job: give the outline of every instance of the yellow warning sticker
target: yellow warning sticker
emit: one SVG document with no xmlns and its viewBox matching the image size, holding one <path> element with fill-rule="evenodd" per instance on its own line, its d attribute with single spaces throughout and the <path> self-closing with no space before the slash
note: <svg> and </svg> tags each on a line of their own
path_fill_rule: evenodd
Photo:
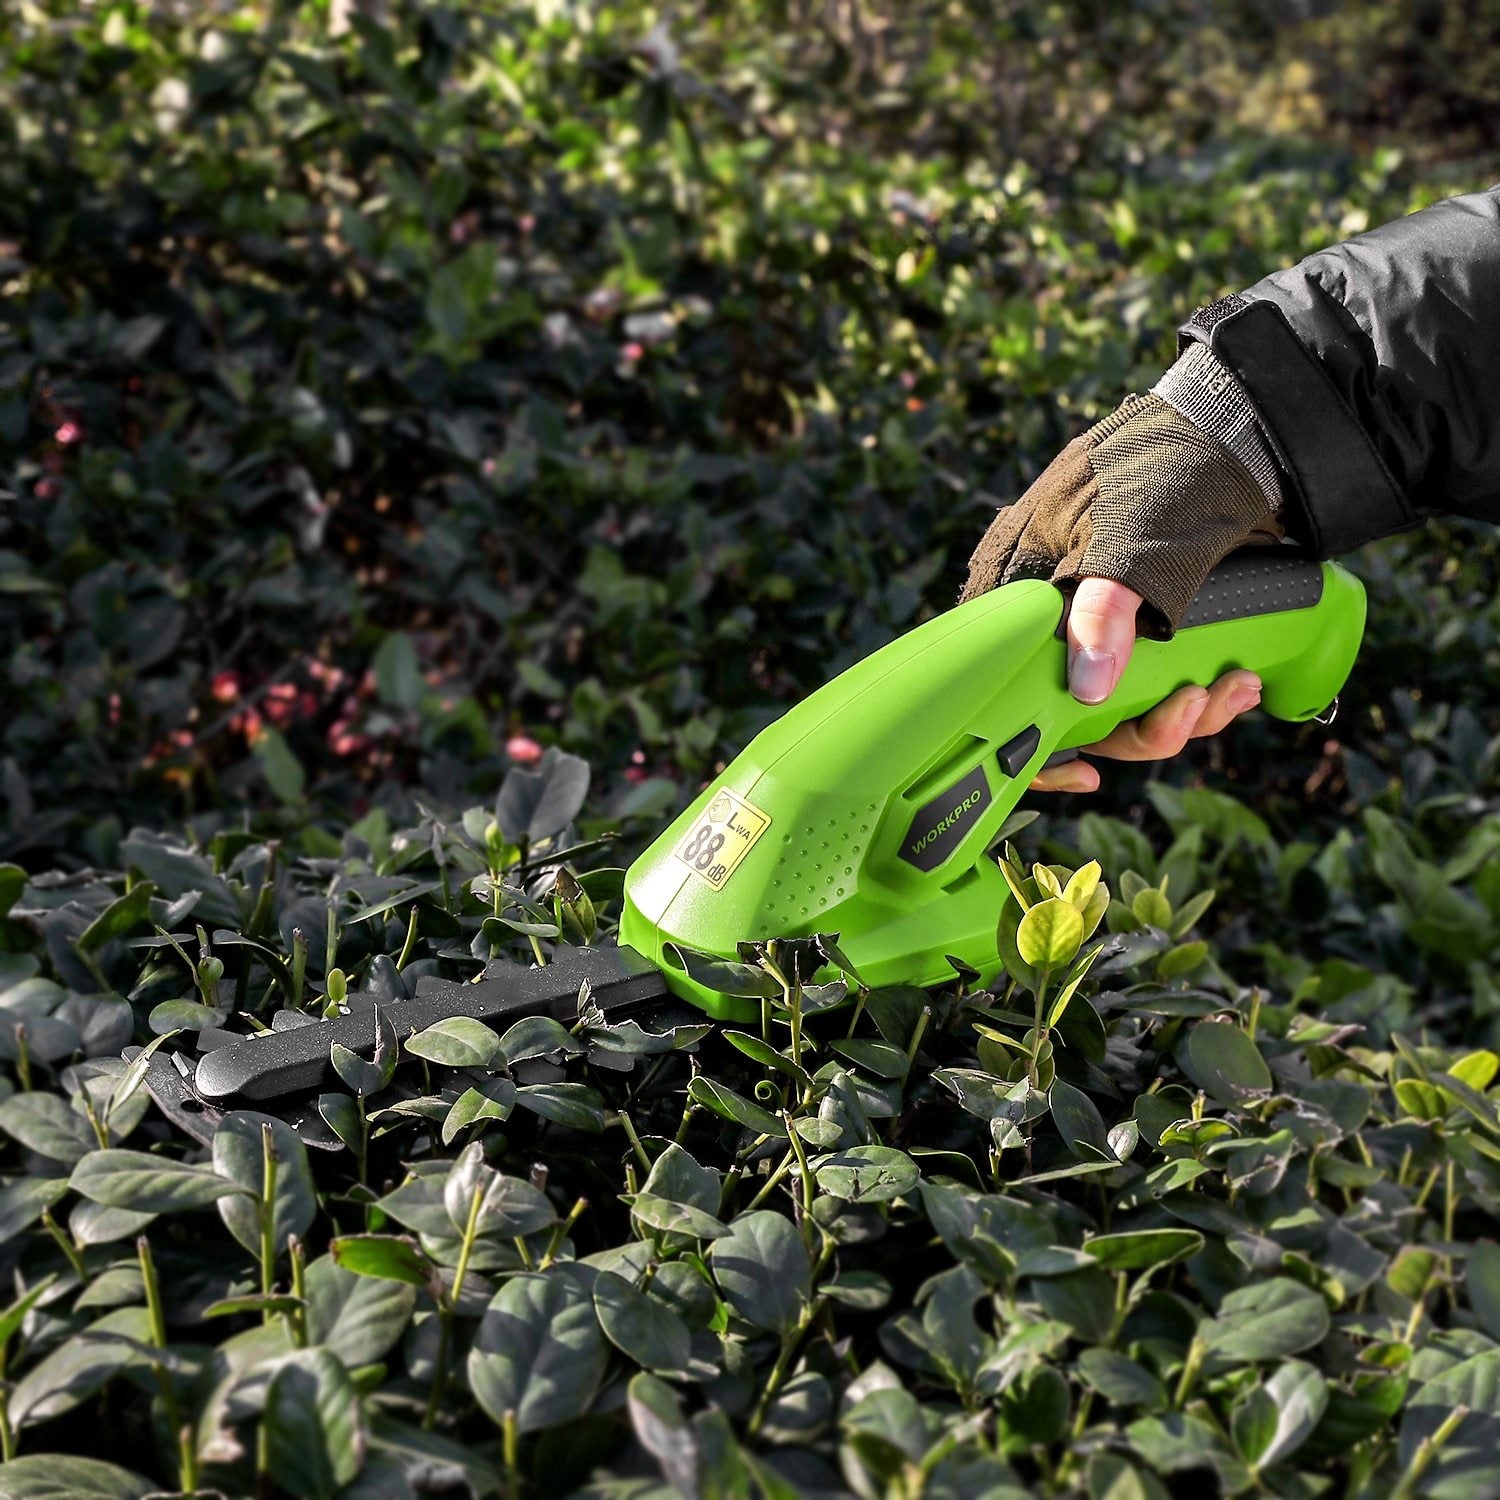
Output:
<svg viewBox="0 0 1500 1500">
<path fill-rule="evenodd" d="M 771 824 L 770 817 L 734 792 L 721 788 L 713 794 L 703 811 L 675 850 L 676 856 L 716 890 L 721 889 L 755 843 Z"/>
</svg>

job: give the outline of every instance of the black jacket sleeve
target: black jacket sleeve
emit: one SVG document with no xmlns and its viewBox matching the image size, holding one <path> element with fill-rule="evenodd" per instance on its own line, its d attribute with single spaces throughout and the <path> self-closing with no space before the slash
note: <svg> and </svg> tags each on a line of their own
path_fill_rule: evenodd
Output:
<svg viewBox="0 0 1500 1500">
<path fill-rule="evenodd" d="M 1316 254 L 1204 309 L 1180 330 L 1182 341 L 1206 342 L 1239 380 L 1257 410 L 1290 482 L 1288 530 L 1324 554 L 1338 553 L 1441 512 L 1500 522 L 1500 192 L 1499 188 L 1448 200 Z"/>
</svg>

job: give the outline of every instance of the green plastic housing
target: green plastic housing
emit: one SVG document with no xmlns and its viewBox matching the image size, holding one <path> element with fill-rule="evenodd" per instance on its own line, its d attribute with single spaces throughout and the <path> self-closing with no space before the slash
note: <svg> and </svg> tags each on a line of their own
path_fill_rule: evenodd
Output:
<svg viewBox="0 0 1500 1500">
<path fill-rule="evenodd" d="M 620 940 L 660 965 L 672 990 L 722 1019 L 744 1019 L 754 1005 L 707 989 L 690 979 L 668 944 L 732 959 L 739 941 L 833 932 L 867 984 L 937 984 L 953 974 L 945 956 L 956 955 L 990 980 L 999 970 L 996 923 L 1007 889 L 989 848 L 1038 769 L 1054 752 L 1092 743 L 1186 684 L 1208 685 L 1230 668 L 1253 669 L 1263 681 L 1262 707 L 1280 719 L 1299 722 L 1319 715 L 1334 701 L 1357 656 L 1366 612 L 1363 585 L 1337 565 L 1304 562 L 1296 590 L 1220 589 L 1206 623 L 1187 624 L 1169 641 L 1139 640 L 1117 690 L 1103 706 L 1080 705 L 1065 689 L 1064 595 L 1043 580 L 1015 582 L 936 617 L 854 665 L 765 728 L 627 871 Z M 733 847 L 714 854 L 719 835 Z"/>
</svg>

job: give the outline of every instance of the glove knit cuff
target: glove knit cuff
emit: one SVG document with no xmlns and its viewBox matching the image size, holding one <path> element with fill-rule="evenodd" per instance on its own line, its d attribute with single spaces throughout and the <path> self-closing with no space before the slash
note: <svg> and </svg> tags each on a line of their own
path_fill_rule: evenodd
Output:
<svg viewBox="0 0 1500 1500">
<path fill-rule="evenodd" d="M 1271 516 L 1281 513 L 1285 499 L 1279 467 L 1259 422 L 1255 409 L 1229 370 L 1205 344 L 1195 344 L 1185 351 L 1160 379 L 1152 391 L 1203 432 L 1225 446 L 1249 472 L 1264 495 Z"/>
</svg>

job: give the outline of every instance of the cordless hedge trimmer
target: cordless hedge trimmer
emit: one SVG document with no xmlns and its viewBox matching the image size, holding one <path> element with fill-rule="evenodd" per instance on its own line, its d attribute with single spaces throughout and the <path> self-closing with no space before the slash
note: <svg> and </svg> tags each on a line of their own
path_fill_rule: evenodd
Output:
<svg viewBox="0 0 1500 1500">
<path fill-rule="evenodd" d="M 266 1034 L 224 1040 L 197 1060 L 158 1053 L 150 1062 L 146 1083 L 169 1116 L 202 1137 L 223 1109 L 312 1095 L 328 1078 L 333 1043 L 365 1057 L 450 1015 L 507 1023 L 529 1013 L 571 1015 L 585 979 L 594 1005 L 608 1017 L 680 996 L 720 1020 L 741 1020 L 756 1004 L 714 989 L 691 955 L 734 961 L 741 942 L 836 933 L 840 954 L 866 985 L 933 985 L 953 976 L 955 958 L 990 982 L 1000 969 L 995 927 L 1008 888 L 990 848 L 1039 768 L 1069 757 L 1187 684 L 1209 685 L 1228 669 L 1249 668 L 1262 678 L 1262 707 L 1286 722 L 1320 717 L 1334 704 L 1359 648 L 1365 615 L 1364 589 L 1350 573 L 1286 546 L 1246 550 L 1227 559 L 1208 579 L 1171 641 L 1140 640 L 1116 691 L 1103 705 L 1083 706 L 1066 691 L 1065 596 L 1043 580 L 1014 582 L 930 620 L 842 673 L 770 725 L 673 821 L 627 871 L 618 947 L 561 949 L 555 962 L 468 984 L 424 978 L 412 999 L 323 1021 L 284 1010 Z M 337 1145 L 309 1101 L 282 1108 L 313 1144 Z"/>
</svg>

